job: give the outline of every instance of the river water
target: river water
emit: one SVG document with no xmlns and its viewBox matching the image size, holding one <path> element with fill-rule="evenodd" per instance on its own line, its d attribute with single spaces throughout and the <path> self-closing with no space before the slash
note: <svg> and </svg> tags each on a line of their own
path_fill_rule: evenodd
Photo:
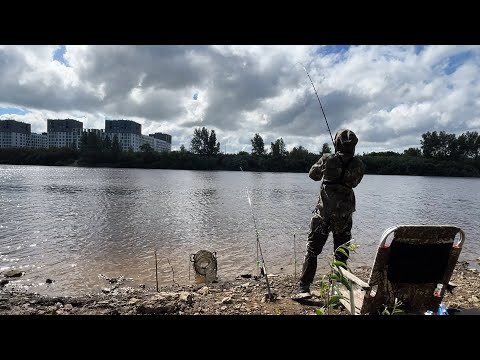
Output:
<svg viewBox="0 0 480 360">
<path fill-rule="evenodd" d="M 268 273 L 300 275 L 311 214 L 318 198 L 319 184 L 302 173 L 256 173 L 248 172 L 124 169 L 0 165 L 0 272 L 16 269 L 26 272 L 24 276 L 14 279 L 17 284 L 35 292 L 62 295 L 77 295 L 98 290 L 109 285 L 99 274 L 109 277 L 125 276 L 131 286 L 156 287 L 154 250 L 157 251 L 159 284 L 194 283 L 194 276 L 189 256 L 202 249 L 217 253 L 219 279 L 231 279 L 242 273 L 256 274 L 256 242 L 255 219 Z M 480 224 L 480 179 L 435 177 L 366 175 L 356 190 L 357 210 L 354 214 L 352 236 L 360 246 L 352 255 L 349 263 L 352 267 L 372 265 L 380 237 L 386 228 L 400 224 L 448 224 L 460 226 L 466 232 L 466 241 L 460 257 L 478 268 Z M 327 271 L 334 243 L 330 238 L 319 258 L 318 275 Z M 47 278 L 55 280 L 50 286 L 45 283 Z M 253 205 L 249 205 L 247 188 Z"/>
</svg>

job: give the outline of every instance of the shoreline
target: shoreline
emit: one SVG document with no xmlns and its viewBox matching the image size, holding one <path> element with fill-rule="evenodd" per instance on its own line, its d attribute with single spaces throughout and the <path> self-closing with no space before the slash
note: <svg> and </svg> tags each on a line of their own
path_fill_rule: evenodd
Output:
<svg viewBox="0 0 480 360">
<path fill-rule="evenodd" d="M 276 297 L 275 301 L 266 301 L 267 289 L 265 279 L 246 278 L 239 276 L 234 280 L 209 284 L 183 285 L 174 284 L 159 287 L 159 293 L 152 289 L 134 288 L 118 284 L 113 286 L 104 292 L 71 297 L 41 295 L 4 286 L 0 290 L 0 315 L 163 315 L 316 315 L 315 310 L 323 306 L 320 299 L 312 301 L 308 305 L 295 302 L 290 298 L 297 292 L 297 283 L 292 275 L 269 275 L 270 290 Z M 456 286 L 452 294 L 446 292 L 443 301 L 447 308 L 463 309 L 480 309 L 480 273 L 466 262 L 458 262 L 451 279 Z M 367 281 L 370 273 L 370 267 L 360 267 L 352 270 L 360 279 Z M 346 310 L 341 306 L 334 309 L 332 315 L 349 315 Z M 320 280 L 316 280 L 311 288 L 314 293 L 319 288 Z"/>
</svg>

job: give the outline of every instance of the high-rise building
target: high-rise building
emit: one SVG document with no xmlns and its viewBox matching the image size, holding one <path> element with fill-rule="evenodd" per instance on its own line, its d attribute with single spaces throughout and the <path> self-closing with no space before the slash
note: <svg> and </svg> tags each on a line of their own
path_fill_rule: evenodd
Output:
<svg viewBox="0 0 480 360">
<path fill-rule="evenodd" d="M 123 151 L 127 151 L 131 149 L 136 152 L 138 152 L 142 143 L 141 124 L 135 122 L 130 120 L 105 120 L 105 133 L 112 141 L 115 135 L 116 137 L 117 135 L 120 146 Z"/>
<path fill-rule="evenodd" d="M 171 147 L 172 139 L 171 135 L 162 133 L 155 133 L 153 134 L 149 134 L 149 136 L 154 138 L 154 149 L 157 151 L 171 151 Z"/>
<path fill-rule="evenodd" d="M 44 132 L 41 134 L 31 133 L 31 136 L 30 143 L 29 147 L 34 148 L 48 148 L 48 136 L 46 132 Z"/>
<path fill-rule="evenodd" d="M 105 131 L 102 129 L 96 129 L 92 128 L 88 129 L 89 128 L 82 128 L 84 129 L 80 129 L 74 130 L 80 132 L 79 140 L 77 149 L 78 148 L 79 150 L 81 148 L 82 136 L 85 134 L 88 138 L 88 134 L 92 133 L 96 135 L 99 139 L 104 140 L 105 138 Z"/>
<path fill-rule="evenodd" d="M 26 123 L 13 120 L 0 120 L 0 148 L 21 147 L 26 147 L 30 146 L 31 128 L 31 124 Z"/>
<path fill-rule="evenodd" d="M 71 119 L 47 119 L 47 120 L 48 147 L 70 147 L 79 148 L 80 138 L 82 131 L 83 127 L 83 123 L 79 121 Z"/>
<path fill-rule="evenodd" d="M 112 141 L 117 136 L 120 146 L 123 151 L 127 151 L 131 149 L 136 152 L 140 151 L 140 147 L 144 144 L 149 144 L 155 151 L 171 151 L 171 145 L 172 139 L 171 135 L 158 132 L 147 136 L 141 134 L 142 125 L 130 120 L 105 120 L 105 130 L 101 129 L 84 129 L 81 121 L 70 119 L 47 119 L 47 132 L 41 134 L 31 133 L 31 124 L 21 122 L 14 120 L 0 120 L 0 148 L 19 147 L 44 148 L 55 147 L 70 147 L 79 149 L 81 144 L 81 138 L 83 133 L 94 133 L 103 140 L 107 137 Z"/>
</svg>

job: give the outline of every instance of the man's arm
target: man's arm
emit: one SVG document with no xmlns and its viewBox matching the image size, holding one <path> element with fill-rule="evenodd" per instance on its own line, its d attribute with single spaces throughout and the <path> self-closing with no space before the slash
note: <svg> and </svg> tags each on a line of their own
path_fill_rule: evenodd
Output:
<svg viewBox="0 0 480 360">
<path fill-rule="evenodd" d="M 361 181 L 364 175 L 364 174 L 366 167 L 365 165 L 360 159 L 356 158 L 357 165 L 354 170 L 353 175 L 352 173 L 353 179 L 352 188 L 355 188 Z"/>
<path fill-rule="evenodd" d="M 323 174 L 323 168 L 324 162 L 326 158 L 329 155 L 324 154 L 311 168 L 309 172 L 309 177 L 315 181 L 319 181 L 322 180 Z"/>
</svg>

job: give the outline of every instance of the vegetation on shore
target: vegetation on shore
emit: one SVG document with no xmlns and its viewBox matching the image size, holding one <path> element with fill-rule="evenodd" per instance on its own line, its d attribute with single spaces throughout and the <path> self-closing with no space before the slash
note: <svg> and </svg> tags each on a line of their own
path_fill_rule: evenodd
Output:
<svg viewBox="0 0 480 360">
<path fill-rule="evenodd" d="M 127 168 L 181 169 L 188 170 L 226 170 L 237 171 L 241 168 L 246 171 L 291 172 L 308 172 L 312 164 L 316 162 L 322 154 L 331 152 L 330 144 L 324 143 L 320 153 L 313 153 L 300 146 L 288 151 L 282 138 L 271 143 L 269 152 L 265 148 L 263 139 L 258 133 L 251 139 L 252 147 L 251 153 L 242 151 L 235 154 L 220 153 L 220 145 L 213 130 L 209 133 L 206 128 L 195 130 L 189 151 L 183 145 L 179 151 L 157 152 L 147 144 L 141 145 L 141 152 L 121 151 L 117 137 L 102 139 L 94 133 L 84 133 L 79 150 L 72 147 L 43 149 L 15 148 L 0 149 L 0 164 L 33 165 L 77 166 Z M 457 138 L 455 134 L 434 131 L 423 134 L 420 148 L 410 148 L 401 153 L 391 151 L 366 153 L 357 156 L 366 164 L 366 174 L 397 175 L 446 176 L 480 177 L 480 138 L 477 132 L 466 132 Z"/>
</svg>

